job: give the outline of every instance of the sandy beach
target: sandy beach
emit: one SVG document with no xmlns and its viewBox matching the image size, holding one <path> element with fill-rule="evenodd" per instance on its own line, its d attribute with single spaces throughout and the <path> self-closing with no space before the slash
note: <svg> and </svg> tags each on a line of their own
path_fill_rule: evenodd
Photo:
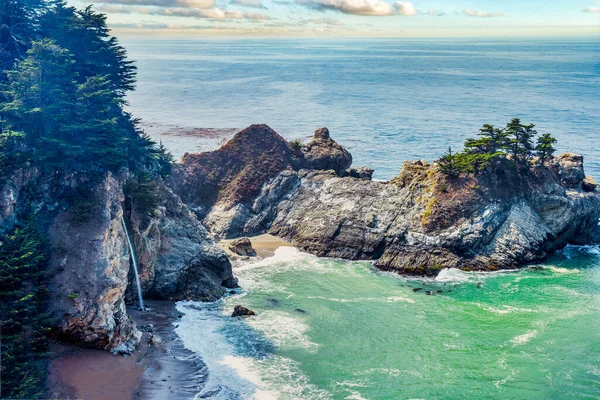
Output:
<svg viewBox="0 0 600 400">
<path fill-rule="evenodd" d="M 267 258 L 273 256 L 276 249 L 280 247 L 293 247 L 292 244 L 278 237 L 268 234 L 263 234 L 252 237 L 248 237 L 252 244 L 252 246 L 256 252 L 258 257 L 263 258 Z M 230 258 L 238 258 L 239 256 L 233 253 L 228 246 L 233 239 L 222 240 L 217 243 L 222 249 L 226 251 Z"/>
<path fill-rule="evenodd" d="M 145 303 L 150 310 L 142 312 L 134 308 L 127 309 L 140 329 L 149 330 L 148 325 L 153 324 L 151 331 L 144 332 L 140 344 L 134 353 L 129 356 L 114 355 L 106 351 L 80 348 L 56 343 L 52 345 L 52 356 L 48 380 L 48 396 L 57 399 L 114 400 L 149 399 L 189 399 L 201 391 L 207 371 L 200 358 L 186 349 L 174 331 L 180 313 L 176 310 L 175 303 L 167 301 L 154 301 L 150 300 Z"/>
</svg>

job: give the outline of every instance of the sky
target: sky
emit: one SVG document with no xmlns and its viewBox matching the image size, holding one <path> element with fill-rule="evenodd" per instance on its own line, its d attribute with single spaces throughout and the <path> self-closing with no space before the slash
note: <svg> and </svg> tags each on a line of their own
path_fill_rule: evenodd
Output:
<svg viewBox="0 0 600 400">
<path fill-rule="evenodd" d="M 406 1 L 384 0 L 102 0 L 93 3 L 95 9 L 107 14 L 109 26 L 116 32 L 140 35 L 167 35 L 171 34 L 212 36 L 223 35 L 246 36 L 250 35 L 275 36 L 289 36 L 424 37 L 481 37 L 580 36 L 600 36 L 600 0 L 422 0 Z M 91 2 L 83 0 L 69 0 L 70 4 L 79 7 L 87 6 Z"/>
</svg>

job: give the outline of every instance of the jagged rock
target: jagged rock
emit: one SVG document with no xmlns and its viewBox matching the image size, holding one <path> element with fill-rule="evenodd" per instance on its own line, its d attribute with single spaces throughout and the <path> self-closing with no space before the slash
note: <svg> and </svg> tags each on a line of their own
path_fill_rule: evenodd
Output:
<svg viewBox="0 0 600 400">
<path fill-rule="evenodd" d="M 547 166 L 535 166 L 533 173 L 521 177 L 515 169 L 499 167 L 493 175 L 467 176 L 456 181 L 448 181 L 437 170 L 436 166 L 423 161 L 406 162 L 399 176 L 388 183 L 338 177 L 334 173 L 325 171 L 284 171 L 264 186 L 245 218 L 236 222 L 238 229 L 249 235 L 267 232 L 289 240 L 302 250 L 321 256 L 375 260 L 378 268 L 414 275 L 435 275 L 443 268 L 457 268 L 486 271 L 511 268 L 542 260 L 567 244 L 596 243 L 600 237 L 598 218 L 600 214 L 600 199 L 597 194 L 584 191 L 568 177 L 577 176 L 576 171 L 583 167 L 578 156 L 559 157 Z"/>
<path fill-rule="evenodd" d="M 300 164 L 302 168 L 324 170 L 333 170 L 338 176 L 343 176 L 352 163 L 352 156 L 345 148 L 330 138 L 329 132 L 327 128 L 321 128 L 316 130 L 312 141 L 301 148 L 303 160 Z"/>
<path fill-rule="evenodd" d="M 256 253 L 252 246 L 252 244 L 248 238 L 244 237 L 244 238 L 235 239 L 231 241 L 228 245 L 229 250 L 236 254 L 243 256 L 256 256 Z"/>
<path fill-rule="evenodd" d="M 221 297 L 228 287 L 237 287 L 237 282 L 232 275 L 231 264 L 225 252 L 216 245 L 203 225 L 172 190 L 160 182 L 156 188 L 162 203 L 157 216 L 152 218 L 145 229 L 131 214 L 134 221 L 134 235 L 140 270 L 140 277 L 144 291 L 144 296 L 155 299 L 170 299 L 174 300 L 189 299 L 203 301 L 212 301 Z M 134 296 L 132 285 L 130 296 Z"/>
<path fill-rule="evenodd" d="M 265 205 L 255 202 L 264 186 L 286 172 L 304 168 L 330 170 L 342 175 L 351 163 L 351 155 L 340 145 L 331 139 L 326 128 L 318 130 L 313 140 L 299 151 L 293 153 L 286 141 L 274 131 L 266 125 L 253 125 L 237 133 L 234 138 L 217 151 L 198 154 L 186 154 L 180 164 L 176 164 L 167 183 L 181 198 L 204 222 L 211 231 L 219 238 L 233 238 L 246 235 L 246 222 L 256 214 L 256 209 Z M 263 197 L 269 203 L 290 189 L 296 182 L 295 178 L 290 178 L 272 187 L 274 192 Z M 265 221 L 255 220 L 253 230 L 266 229 L 269 216 L 265 216 Z"/>
<path fill-rule="evenodd" d="M 560 177 L 563 184 L 567 187 L 575 187 L 581 184 L 585 177 L 583 165 L 583 156 L 567 152 L 559 156 L 556 160 L 558 167 Z"/>
<path fill-rule="evenodd" d="M 255 316 L 256 314 L 254 311 L 240 305 L 236 305 L 233 312 L 231 316 L 233 317 L 246 316 Z"/>
<path fill-rule="evenodd" d="M 582 189 L 587 192 L 592 192 L 596 190 L 597 184 L 597 183 L 594 178 L 590 176 L 586 176 L 583 181 L 582 184 Z"/>
<path fill-rule="evenodd" d="M 355 167 L 348 169 L 346 172 L 346 176 L 348 176 L 359 179 L 371 180 L 373 175 L 374 171 L 372 168 L 366 167 Z"/>
</svg>

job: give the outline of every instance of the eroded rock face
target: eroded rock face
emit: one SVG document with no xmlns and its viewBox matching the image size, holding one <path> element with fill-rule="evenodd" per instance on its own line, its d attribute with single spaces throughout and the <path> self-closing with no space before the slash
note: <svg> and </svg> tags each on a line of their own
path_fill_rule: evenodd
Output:
<svg viewBox="0 0 600 400">
<path fill-rule="evenodd" d="M 212 301 L 218 299 L 225 293 L 226 287 L 238 287 L 232 273 L 231 264 L 225 252 L 216 245 L 203 225 L 197 218 L 168 187 L 161 183 L 157 189 L 162 203 L 156 217 L 152 218 L 144 227 L 132 216 L 134 231 L 134 240 L 140 266 L 140 277 L 145 297 L 156 299 L 191 299 L 199 301 Z M 135 294 L 132 286 L 129 295 L 133 300 Z"/>
<path fill-rule="evenodd" d="M 567 156 L 557 158 L 546 166 L 535 166 L 533 173 L 522 179 L 515 176 L 516 170 L 508 168 L 497 171 L 497 175 L 483 178 L 468 176 L 454 182 L 446 180 L 433 165 L 425 161 L 406 162 L 399 176 L 388 183 L 339 176 L 328 171 L 284 171 L 263 187 L 260 194 L 237 222 L 237 230 L 249 235 L 267 232 L 289 240 L 301 249 L 320 256 L 374 260 L 379 268 L 414 275 L 436 275 L 442 268 L 461 268 L 469 270 L 490 270 L 514 268 L 524 264 L 542 260 L 567 244 L 583 244 L 596 242 L 599 238 L 600 199 L 596 193 L 582 190 L 582 163 L 579 157 Z"/>
<path fill-rule="evenodd" d="M 256 256 L 256 253 L 253 247 L 251 242 L 248 238 L 244 237 L 244 238 L 235 239 L 230 242 L 228 246 L 229 250 L 238 255 L 245 256 Z"/>
<path fill-rule="evenodd" d="M 301 168 L 323 170 L 333 170 L 338 176 L 343 176 L 352 163 L 352 156 L 346 149 L 331 138 L 327 128 L 319 128 L 315 133 L 311 142 L 301 148 L 302 159 L 299 163 Z"/>
<path fill-rule="evenodd" d="M 210 230 L 220 238 L 232 238 L 244 235 L 244 226 L 255 213 L 255 200 L 265 185 L 286 171 L 305 169 L 333 170 L 337 175 L 344 175 L 352 161 L 351 155 L 330 137 L 327 128 L 318 129 L 310 143 L 295 151 L 291 150 L 288 143 L 267 125 L 253 125 L 237 133 L 234 138 L 217 151 L 198 154 L 188 154 L 183 157 L 181 163 L 174 166 L 173 172 L 167 183 L 181 198 L 203 221 Z M 294 184 L 290 180 L 281 187 L 273 187 L 274 193 L 268 196 L 273 198 L 290 189 L 285 185 Z"/>
<path fill-rule="evenodd" d="M 139 335 L 134 324 L 126 312 L 123 296 L 128 283 L 128 274 L 130 261 L 125 234 L 121 220 L 122 215 L 121 200 L 123 195 L 120 181 L 109 175 L 93 190 L 99 203 L 89 219 L 85 221 L 73 221 L 68 212 L 60 214 L 50 229 L 50 239 L 53 251 L 51 255 L 50 268 L 55 273 L 51 277 L 49 306 L 58 335 L 63 340 L 87 347 L 110 349 L 131 347 L 139 342 Z"/>
</svg>

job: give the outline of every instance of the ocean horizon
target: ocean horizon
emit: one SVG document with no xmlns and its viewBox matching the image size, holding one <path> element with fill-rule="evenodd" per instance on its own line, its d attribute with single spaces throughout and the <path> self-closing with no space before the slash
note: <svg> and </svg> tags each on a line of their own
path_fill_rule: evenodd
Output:
<svg viewBox="0 0 600 400">
<path fill-rule="evenodd" d="M 465 138 L 475 136 L 484 123 L 502 127 L 515 116 L 534 124 L 540 133 L 550 133 L 558 139 L 557 150 L 584 154 L 588 174 L 600 176 L 600 122 L 598 118 L 597 95 L 600 91 L 600 43 L 591 39 L 446 39 L 288 39 L 162 38 L 123 36 L 121 41 L 138 67 L 138 88 L 128 96 L 129 110 L 144 123 L 148 134 L 169 146 L 173 132 L 183 133 L 198 128 L 227 129 L 230 134 L 252 124 L 267 124 L 287 139 L 309 140 L 315 129 L 326 125 L 335 139 L 351 151 L 355 165 L 366 165 L 375 169 L 375 179 L 390 179 L 397 175 L 404 161 L 417 159 L 436 160 L 449 146 L 459 151 Z M 184 152 L 215 149 L 220 141 L 196 137 L 184 142 L 179 137 L 170 148 L 178 159 Z"/>
</svg>

